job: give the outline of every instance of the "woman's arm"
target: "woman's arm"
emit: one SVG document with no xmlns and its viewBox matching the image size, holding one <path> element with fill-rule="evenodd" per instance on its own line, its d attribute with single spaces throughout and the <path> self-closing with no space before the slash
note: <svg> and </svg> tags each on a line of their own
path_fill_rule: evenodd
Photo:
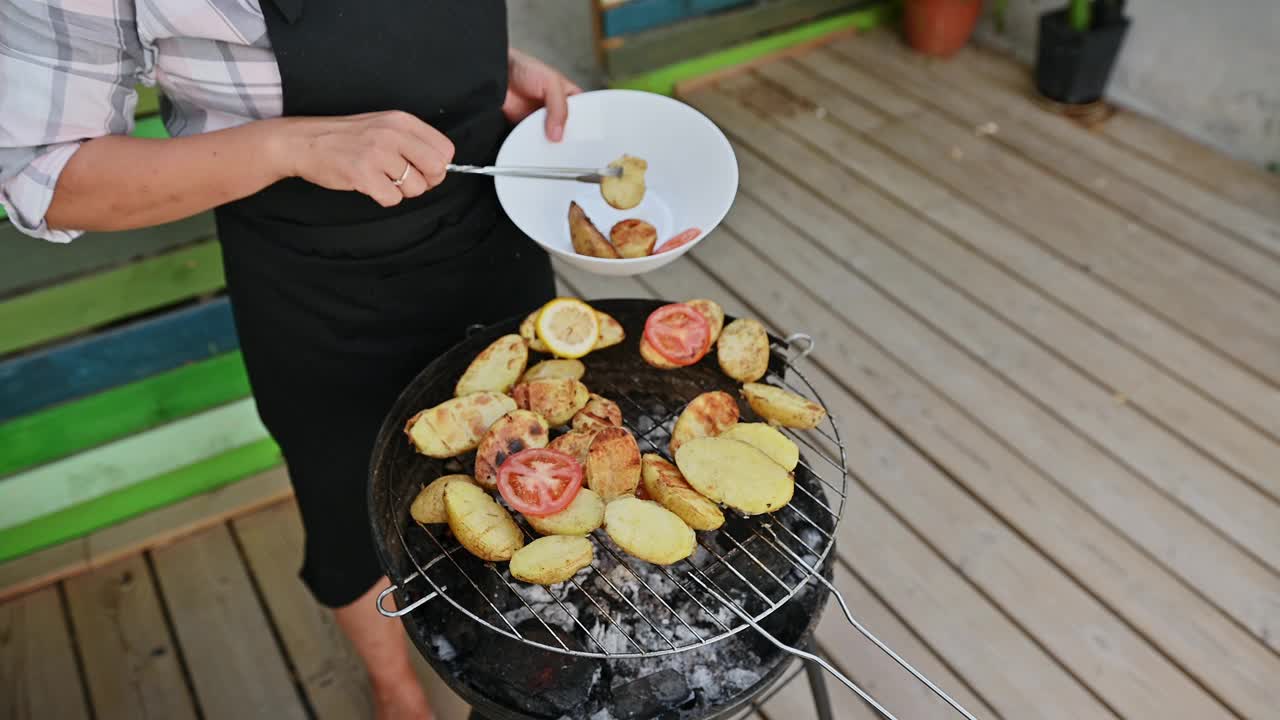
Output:
<svg viewBox="0 0 1280 720">
<path fill-rule="evenodd" d="M 50 228 L 92 231 L 132 229 L 177 220 L 247 196 L 283 178 L 297 176 L 331 189 L 362 192 L 384 206 L 396 206 L 403 198 L 419 196 L 445 179 L 445 165 L 453 159 L 453 145 L 445 136 L 408 113 L 382 112 L 335 118 L 282 118 L 251 122 L 235 128 L 173 139 L 147 139 L 124 136 L 106 136 L 87 141 L 74 153 L 60 175 L 45 218 Z M 408 163 L 412 167 L 402 185 L 394 185 Z"/>
</svg>

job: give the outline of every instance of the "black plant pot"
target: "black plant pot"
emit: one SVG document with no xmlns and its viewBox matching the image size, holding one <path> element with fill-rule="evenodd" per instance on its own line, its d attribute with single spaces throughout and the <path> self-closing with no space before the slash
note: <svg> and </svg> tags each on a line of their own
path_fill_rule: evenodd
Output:
<svg viewBox="0 0 1280 720">
<path fill-rule="evenodd" d="M 1043 14 L 1040 18 L 1035 82 L 1040 93 L 1052 100 L 1066 104 L 1084 104 L 1101 100 L 1130 23 L 1128 18 L 1121 16 L 1106 18 L 1095 27 L 1083 32 L 1071 28 L 1066 9 Z"/>
</svg>

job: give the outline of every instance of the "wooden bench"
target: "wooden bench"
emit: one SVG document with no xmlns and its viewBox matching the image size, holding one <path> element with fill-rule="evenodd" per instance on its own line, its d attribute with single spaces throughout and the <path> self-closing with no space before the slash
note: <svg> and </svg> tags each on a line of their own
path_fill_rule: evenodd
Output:
<svg viewBox="0 0 1280 720">
<path fill-rule="evenodd" d="M 206 214 L 158 227 L 120 233 L 91 233 L 66 246 L 25 237 L 7 223 L 0 227 L 0 449 L 0 563 L 91 534 L 152 510 L 165 507 L 279 465 L 279 453 L 255 415 L 227 298 L 212 215 Z M 164 137 L 154 91 L 141 91 L 135 136 Z"/>
<path fill-rule="evenodd" d="M 811 47 L 845 34 L 879 25 L 894 16 L 899 4 L 896 0 L 592 0 L 598 59 L 610 86 L 671 94 L 681 82 L 715 76 L 719 72 L 761 62 Z"/>
</svg>

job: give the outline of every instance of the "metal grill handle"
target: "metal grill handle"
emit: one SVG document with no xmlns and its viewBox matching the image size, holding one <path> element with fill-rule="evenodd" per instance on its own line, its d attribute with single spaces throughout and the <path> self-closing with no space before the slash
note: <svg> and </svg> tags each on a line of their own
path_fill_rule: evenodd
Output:
<svg viewBox="0 0 1280 720">
<path fill-rule="evenodd" d="M 392 610 L 387 609 L 384 605 L 384 599 L 398 589 L 399 585 L 393 583 L 379 593 L 376 603 L 379 613 L 388 618 L 398 618 L 409 613 L 438 596 L 440 592 L 434 591 L 414 601 L 403 608 Z M 415 571 L 404 580 L 406 584 L 418 577 L 419 573 Z"/>
<path fill-rule="evenodd" d="M 805 358 L 811 354 L 815 348 L 816 342 L 813 337 L 805 333 L 795 333 L 783 339 L 789 350 L 792 350 L 794 354 L 787 360 L 789 364 Z"/>
</svg>

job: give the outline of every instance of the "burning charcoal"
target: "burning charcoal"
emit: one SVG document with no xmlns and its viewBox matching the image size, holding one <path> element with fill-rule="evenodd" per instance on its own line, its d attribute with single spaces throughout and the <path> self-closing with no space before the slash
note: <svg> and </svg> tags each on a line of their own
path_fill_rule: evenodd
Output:
<svg viewBox="0 0 1280 720">
<path fill-rule="evenodd" d="M 554 653 L 521 651 L 512 653 L 478 652 L 473 657 L 467 676 L 478 685 L 483 683 L 485 693 L 505 705 L 537 717 L 556 717 L 564 713 L 577 718 L 579 708 L 587 701 L 600 678 L 598 663 L 588 660 Z M 557 641 L 535 622 L 521 625 L 519 630 L 527 639 L 554 646 Z"/>
<path fill-rule="evenodd" d="M 615 704 L 612 709 L 612 715 L 619 720 L 648 720 L 657 716 L 661 713 L 693 701 L 694 697 L 693 692 L 681 674 L 671 669 L 664 669 L 612 689 Z"/>
</svg>

